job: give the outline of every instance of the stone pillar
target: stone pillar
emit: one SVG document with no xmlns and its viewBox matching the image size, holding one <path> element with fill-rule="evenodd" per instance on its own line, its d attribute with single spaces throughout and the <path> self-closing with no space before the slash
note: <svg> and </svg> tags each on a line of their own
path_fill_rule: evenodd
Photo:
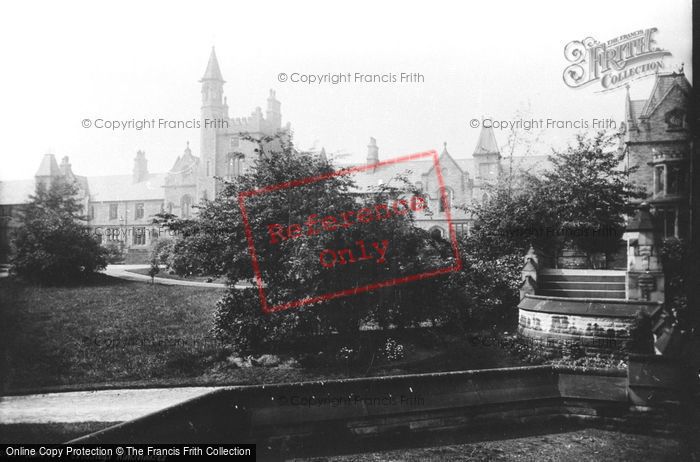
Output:
<svg viewBox="0 0 700 462">
<path fill-rule="evenodd" d="M 648 205 L 643 203 L 628 224 L 624 237 L 628 241 L 626 286 L 627 292 L 627 299 L 664 302 L 664 276 L 659 253 L 660 245 L 654 235 L 654 229 Z"/>
<path fill-rule="evenodd" d="M 524 258 L 525 262 L 521 274 L 520 297 L 521 300 L 528 294 L 534 295 L 536 292 L 540 257 L 531 245 L 528 251 Z"/>
</svg>

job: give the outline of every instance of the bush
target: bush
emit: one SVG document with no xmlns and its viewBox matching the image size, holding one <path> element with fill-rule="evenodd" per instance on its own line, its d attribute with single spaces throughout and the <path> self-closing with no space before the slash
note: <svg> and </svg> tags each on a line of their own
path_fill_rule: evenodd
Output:
<svg viewBox="0 0 700 462">
<path fill-rule="evenodd" d="M 104 247 L 106 251 L 106 257 L 107 263 L 112 264 L 119 264 L 123 262 L 125 257 L 125 246 L 123 242 L 119 241 L 109 241 Z"/>
<path fill-rule="evenodd" d="M 670 308 L 671 312 L 679 322 L 683 328 L 688 328 L 690 323 L 688 309 L 688 295 L 690 291 L 689 285 L 691 280 L 691 256 L 690 248 L 686 242 L 678 238 L 672 237 L 664 240 L 661 247 L 661 258 L 666 281 L 665 288 L 665 292 L 666 306 Z"/>
<path fill-rule="evenodd" d="M 388 338 L 385 343 L 384 348 L 382 352 L 385 358 L 390 361 L 397 361 L 403 359 L 405 355 L 404 346 L 396 341 L 396 339 Z"/>
<path fill-rule="evenodd" d="M 309 311 L 302 308 L 269 314 L 263 314 L 258 299 L 257 289 L 240 289 L 231 288 L 217 303 L 212 331 L 216 338 L 230 345 L 233 351 L 240 355 L 255 355 L 263 353 L 288 353 L 296 349 L 296 343 L 307 338 L 314 329 L 313 325 L 308 322 Z"/>
<path fill-rule="evenodd" d="M 175 242 L 173 239 L 166 237 L 160 237 L 152 243 L 151 256 L 151 260 L 155 259 L 157 263 L 161 265 L 166 265 L 169 269 L 171 265 L 171 260 L 175 244 Z"/>
<path fill-rule="evenodd" d="M 627 343 L 626 348 L 627 352 L 639 354 L 654 354 L 654 337 L 652 331 L 652 324 L 651 319 L 648 314 L 640 310 L 637 315 L 630 329 L 630 338 Z"/>
<path fill-rule="evenodd" d="M 13 245 L 16 253 L 11 260 L 11 269 L 13 273 L 28 281 L 43 283 L 63 283 L 74 282 L 104 268 L 107 263 L 107 251 L 99 244 L 86 225 L 80 222 L 85 220 L 80 214 L 82 207 L 76 199 L 76 187 L 61 180 L 56 180 L 47 189 L 41 183 L 37 185 L 36 192 L 20 217 L 20 226 L 14 234 Z"/>
</svg>

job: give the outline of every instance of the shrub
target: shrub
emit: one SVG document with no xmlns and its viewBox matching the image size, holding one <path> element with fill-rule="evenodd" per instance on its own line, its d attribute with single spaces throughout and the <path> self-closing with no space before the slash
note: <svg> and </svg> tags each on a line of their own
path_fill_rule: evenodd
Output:
<svg viewBox="0 0 700 462">
<path fill-rule="evenodd" d="M 173 239 L 166 237 L 161 237 L 153 242 L 151 252 L 151 260 L 155 259 L 159 265 L 164 265 L 170 267 L 171 260 L 175 242 Z"/>
<path fill-rule="evenodd" d="M 652 331 L 652 324 L 651 319 L 648 314 L 640 310 L 637 315 L 630 329 L 630 338 L 627 343 L 626 349 L 629 353 L 644 354 L 654 354 L 654 339 Z"/>
<path fill-rule="evenodd" d="M 108 241 L 104 247 L 106 251 L 106 257 L 107 263 L 112 264 L 118 264 L 123 262 L 125 257 L 125 246 L 123 242 L 119 241 Z"/>
<path fill-rule="evenodd" d="M 382 352 L 385 358 L 390 361 L 397 361 L 403 359 L 405 355 L 404 346 L 396 341 L 395 339 L 389 338 L 386 341 Z"/>
<path fill-rule="evenodd" d="M 106 266 L 107 262 L 107 252 L 97 241 L 90 231 L 89 227 L 82 223 L 85 219 L 80 213 L 82 208 L 76 197 L 77 187 L 62 180 L 56 180 L 47 188 L 38 183 L 36 192 L 20 216 L 20 226 L 14 234 L 13 244 L 15 253 L 11 260 L 12 272 L 22 278 L 30 281 L 44 283 L 68 283 L 84 278 Z"/>
</svg>

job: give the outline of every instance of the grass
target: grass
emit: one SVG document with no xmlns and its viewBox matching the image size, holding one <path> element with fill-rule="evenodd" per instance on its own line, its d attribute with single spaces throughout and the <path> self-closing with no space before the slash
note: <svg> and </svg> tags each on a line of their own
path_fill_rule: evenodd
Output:
<svg viewBox="0 0 700 462">
<path fill-rule="evenodd" d="M 124 281 L 103 276 L 89 284 L 78 287 L 39 287 L 20 284 L 6 278 L 0 280 L 0 297 L 3 307 L 0 313 L 0 348 L 3 354 L 0 369 L 3 391 L 49 386 L 120 381 L 125 382 L 198 376 L 222 349 L 212 342 L 208 333 L 216 302 L 223 290 L 203 288 L 171 287 Z"/>
<path fill-rule="evenodd" d="M 473 346 L 455 339 L 436 341 L 429 338 L 416 342 L 405 341 L 407 352 L 405 359 L 393 363 L 378 357 L 351 368 L 333 358 L 303 362 L 304 367 L 284 368 L 237 368 L 227 360 L 232 354 L 228 347 L 216 341 L 210 334 L 216 303 L 226 289 L 155 285 L 122 280 L 102 275 L 91 283 L 73 287 L 44 287 L 21 284 L 9 278 L 0 280 L 0 394 L 96 389 L 274 383 L 343 378 L 349 376 L 372 376 L 511 366 L 523 364 L 498 347 Z"/>
</svg>

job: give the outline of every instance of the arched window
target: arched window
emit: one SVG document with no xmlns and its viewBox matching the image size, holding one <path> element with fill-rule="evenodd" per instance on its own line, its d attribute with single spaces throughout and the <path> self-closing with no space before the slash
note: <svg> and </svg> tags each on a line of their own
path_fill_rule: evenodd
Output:
<svg viewBox="0 0 700 462">
<path fill-rule="evenodd" d="M 192 201 L 191 197 L 188 195 L 184 195 L 181 199 L 181 217 L 185 218 L 189 218 L 191 209 Z"/>
<path fill-rule="evenodd" d="M 439 212 L 445 212 L 447 208 L 451 209 L 453 201 L 454 193 L 452 189 L 448 187 L 445 187 L 445 192 L 444 196 L 439 192 L 440 196 L 439 205 L 440 203 Z"/>
<path fill-rule="evenodd" d="M 488 194 L 486 193 L 485 192 L 482 196 L 482 203 L 484 203 L 488 202 Z"/>
<path fill-rule="evenodd" d="M 168 202 L 167 207 L 167 212 L 171 214 L 172 214 L 174 205 L 172 202 Z"/>
<path fill-rule="evenodd" d="M 235 156 L 232 152 L 227 155 L 227 176 L 229 177 L 233 177 L 235 173 Z"/>
</svg>

